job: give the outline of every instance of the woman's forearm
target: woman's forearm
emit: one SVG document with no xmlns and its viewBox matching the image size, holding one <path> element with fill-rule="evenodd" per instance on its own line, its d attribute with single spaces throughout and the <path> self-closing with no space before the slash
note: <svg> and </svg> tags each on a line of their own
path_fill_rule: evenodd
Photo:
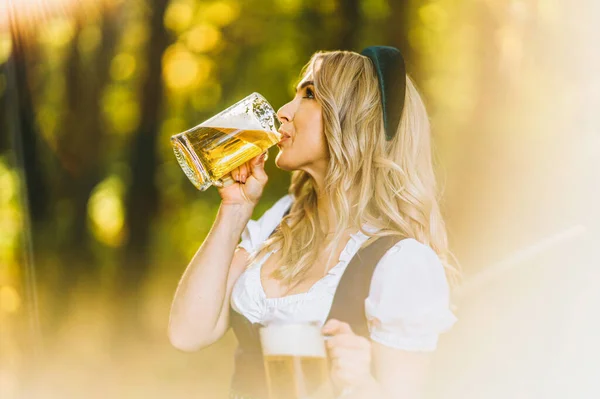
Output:
<svg viewBox="0 0 600 399">
<path fill-rule="evenodd" d="M 173 345 L 183 350 L 196 350 L 213 335 L 226 295 L 228 274 L 235 250 L 244 228 L 251 217 L 253 208 L 236 205 L 227 205 L 221 204 L 215 222 L 206 238 L 188 265 L 178 285 L 171 308 L 169 324 L 169 337 Z"/>
</svg>

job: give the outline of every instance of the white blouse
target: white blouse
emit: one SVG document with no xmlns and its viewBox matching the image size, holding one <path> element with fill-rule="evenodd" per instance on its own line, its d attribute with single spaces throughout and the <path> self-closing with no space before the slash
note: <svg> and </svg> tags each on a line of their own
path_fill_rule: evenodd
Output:
<svg viewBox="0 0 600 399">
<path fill-rule="evenodd" d="M 386 346 L 411 351 L 433 351 L 436 347 L 439 334 L 449 329 L 457 320 L 449 308 L 449 289 L 442 263 L 432 248 L 411 238 L 400 241 L 387 251 L 378 263 L 372 277 L 369 295 L 365 301 L 365 312 L 367 316 L 371 339 Z M 276 298 L 267 298 L 260 279 L 261 266 L 274 251 L 267 253 L 248 267 L 235 283 L 231 298 L 231 307 L 254 323 L 274 321 L 316 321 L 323 325 L 329 313 L 337 286 L 349 262 L 368 237 L 361 232 L 352 235 L 340 255 L 337 264 L 321 279 L 314 284 L 308 292 Z M 288 194 L 276 202 L 258 221 L 250 220 L 243 233 L 239 246 L 251 253 L 257 250 L 279 223 L 294 199 Z M 378 229 L 365 224 L 362 229 L 372 233 Z"/>
</svg>

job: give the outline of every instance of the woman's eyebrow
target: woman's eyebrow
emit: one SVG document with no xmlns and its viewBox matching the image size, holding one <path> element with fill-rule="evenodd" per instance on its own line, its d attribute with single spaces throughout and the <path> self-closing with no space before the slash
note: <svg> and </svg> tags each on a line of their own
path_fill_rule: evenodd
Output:
<svg viewBox="0 0 600 399">
<path fill-rule="evenodd" d="M 296 90 L 297 92 L 308 86 L 314 86 L 314 81 L 310 80 L 308 81 L 304 81 Z"/>
</svg>

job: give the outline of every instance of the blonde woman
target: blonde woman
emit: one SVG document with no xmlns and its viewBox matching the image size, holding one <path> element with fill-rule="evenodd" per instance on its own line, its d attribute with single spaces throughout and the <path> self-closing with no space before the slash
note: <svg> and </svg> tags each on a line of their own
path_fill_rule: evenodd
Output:
<svg viewBox="0 0 600 399">
<path fill-rule="evenodd" d="M 216 342 L 232 326 L 240 343 L 231 397 L 263 399 L 266 395 L 262 363 L 253 330 L 269 321 L 318 321 L 324 334 L 333 336 L 327 343 L 331 364 L 331 378 L 339 391 L 352 392 L 347 398 L 417 398 L 421 393 L 429 357 L 435 349 L 439 334 L 449 329 L 456 320 L 449 308 L 449 280 L 456 272 L 450 260 L 444 223 L 439 209 L 432 161 L 428 116 L 416 88 L 404 71 L 404 63 L 398 50 L 390 47 L 369 47 L 360 54 L 346 51 L 317 52 L 305 67 L 294 98 L 277 112 L 283 136 L 275 162 L 278 168 L 293 172 L 289 193 L 278 201 L 256 221 L 250 219 L 268 179 L 264 169 L 265 153 L 233 172 L 234 184 L 218 190 L 223 199 L 213 227 L 185 271 L 173 300 L 169 328 L 170 341 L 183 351 L 195 351 Z M 379 255 L 372 251 L 360 259 L 354 255 L 379 245 Z"/>
</svg>

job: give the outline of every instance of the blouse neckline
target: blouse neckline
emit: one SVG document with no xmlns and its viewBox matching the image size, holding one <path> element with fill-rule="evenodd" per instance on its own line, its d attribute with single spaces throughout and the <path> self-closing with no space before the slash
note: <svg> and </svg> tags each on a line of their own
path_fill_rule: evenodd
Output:
<svg viewBox="0 0 600 399">
<path fill-rule="evenodd" d="M 262 266 L 271 255 L 279 250 L 276 249 L 268 252 L 262 258 L 255 267 L 256 269 L 254 274 L 256 279 L 256 284 L 259 288 L 259 292 L 262 299 L 271 304 L 277 304 L 293 302 L 304 298 L 312 293 L 320 285 L 325 281 L 341 275 L 352 258 L 358 251 L 362 245 L 369 237 L 360 230 L 358 232 L 351 234 L 343 249 L 340 253 L 337 264 L 330 269 L 327 274 L 315 282 L 308 290 L 304 292 L 286 295 L 278 297 L 268 297 L 264 288 L 261 277 L 261 272 Z M 380 230 L 366 223 L 362 225 L 362 230 L 372 233 Z"/>
</svg>

